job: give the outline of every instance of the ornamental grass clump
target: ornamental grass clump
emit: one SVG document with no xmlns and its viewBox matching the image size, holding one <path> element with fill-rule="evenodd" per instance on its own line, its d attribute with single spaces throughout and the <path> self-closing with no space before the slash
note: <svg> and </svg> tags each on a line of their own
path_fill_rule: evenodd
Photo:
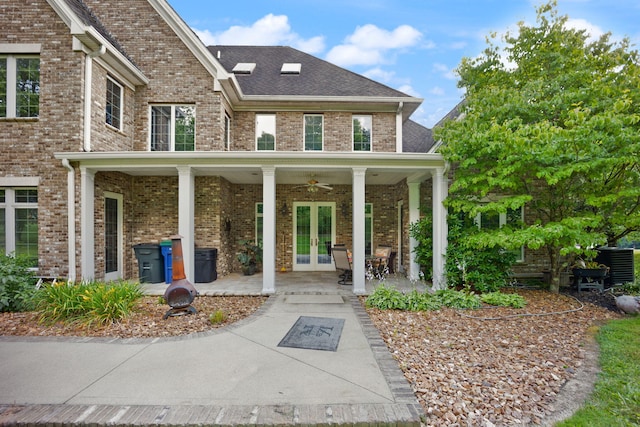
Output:
<svg viewBox="0 0 640 427">
<path fill-rule="evenodd" d="M 44 323 L 54 323 L 60 321 L 67 323 L 78 323 L 88 327 L 95 324 L 102 325 L 124 319 L 132 313 L 136 304 L 143 294 L 137 283 L 121 281 L 108 283 L 98 282 L 84 282 L 78 284 L 63 282 L 43 287 L 37 295 L 37 309 L 40 314 L 40 320 Z"/>
</svg>

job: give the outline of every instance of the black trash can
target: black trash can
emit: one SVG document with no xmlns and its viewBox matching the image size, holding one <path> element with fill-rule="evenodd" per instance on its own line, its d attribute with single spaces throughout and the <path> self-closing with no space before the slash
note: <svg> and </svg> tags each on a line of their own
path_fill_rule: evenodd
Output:
<svg viewBox="0 0 640 427">
<path fill-rule="evenodd" d="M 139 270 L 139 279 L 141 283 L 160 283 L 164 281 L 164 265 L 160 245 L 156 244 L 138 244 L 133 247 L 138 262 Z"/>
<path fill-rule="evenodd" d="M 213 248 L 195 248 L 195 283 L 207 283 L 215 281 L 217 278 L 217 249 Z"/>
</svg>

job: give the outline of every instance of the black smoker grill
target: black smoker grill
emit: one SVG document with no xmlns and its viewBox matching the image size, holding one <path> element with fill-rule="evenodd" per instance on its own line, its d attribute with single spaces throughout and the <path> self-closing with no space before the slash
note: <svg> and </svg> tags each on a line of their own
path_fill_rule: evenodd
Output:
<svg viewBox="0 0 640 427">
<path fill-rule="evenodd" d="M 184 271 L 183 255 L 181 241 L 181 236 L 177 235 L 171 237 L 172 243 L 172 281 L 165 291 L 164 296 L 166 302 L 171 307 L 162 318 L 166 319 L 170 316 L 175 316 L 187 314 L 194 314 L 198 312 L 191 304 L 199 292 L 195 288 L 186 278 Z"/>
</svg>

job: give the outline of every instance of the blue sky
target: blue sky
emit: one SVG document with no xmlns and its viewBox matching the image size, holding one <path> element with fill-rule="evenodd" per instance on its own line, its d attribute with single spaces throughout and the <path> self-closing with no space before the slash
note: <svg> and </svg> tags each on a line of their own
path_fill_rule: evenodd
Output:
<svg viewBox="0 0 640 427">
<path fill-rule="evenodd" d="M 535 8 L 543 2 L 531 0 L 254 0 L 233 1 L 191 0 L 168 0 L 171 5 L 206 44 L 285 45 L 294 47 L 424 100 L 420 109 L 411 118 L 430 128 L 461 100 L 462 94 L 458 88 L 455 70 L 463 57 L 475 57 L 486 48 L 485 38 L 492 32 L 502 33 L 515 29 L 520 21 L 535 25 Z M 636 0 L 558 0 L 558 13 L 569 16 L 571 26 L 587 29 L 594 37 L 609 31 L 616 40 L 629 36 L 636 50 L 640 44 L 640 2 Z"/>
</svg>

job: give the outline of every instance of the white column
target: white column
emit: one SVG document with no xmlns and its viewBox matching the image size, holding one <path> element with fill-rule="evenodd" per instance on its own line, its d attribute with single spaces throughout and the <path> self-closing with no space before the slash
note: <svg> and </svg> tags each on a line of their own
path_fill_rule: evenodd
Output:
<svg viewBox="0 0 640 427">
<path fill-rule="evenodd" d="M 95 195 L 95 172 L 84 167 L 81 167 L 81 260 L 81 280 L 93 280 L 95 277 L 95 265 L 94 261 L 95 257 L 95 203 L 94 199 Z"/>
<path fill-rule="evenodd" d="M 396 152 L 401 153 L 403 150 L 402 144 L 403 138 L 403 112 L 402 114 L 403 106 L 403 102 L 400 102 L 396 114 Z"/>
<path fill-rule="evenodd" d="M 420 182 L 408 182 L 409 202 L 409 223 L 412 224 L 420 220 Z M 418 244 L 417 240 L 410 236 L 409 247 L 410 264 L 409 275 L 409 280 L 420 280 L 420 266 L 415 260 L 415 255 L 414 250 Z"/>
<path fill-rule="evenodd" d="M 352 181 L 353 213 L 352 224 L 353 246 L 352 256 L 353 282 L 353 293 L 359 295 L 366 293 L 365 284 L 365 183 L 365 178 L 366 168 L 352 168 Z"/>
<path fill-rule="evenodd" d="M 75 223 L 76 219 L 76 210 L 75 206 L 76 202 L 75 190 L 76 188 L 75 179 L 76 175 L 75 170 L 70 164 L 67 158 L 61 160 L 63 165 L 67 170 L 67 230 L 68 266 L 68 281 L 72 283 L 76 281 L 77 268 L 76 263 L 76 227 Z"/>
<path fill-rule="evenodd" d="M 262 167 L 263 175 L 263 261 L 263 285 L 262 294 L 271 294 L 275 293 L 276 247 L 276 208 L 275 204 L 276 192 L 275 167 Z"/>
<path fill-rule="evenodd" d="M 447 220 L 447 211 L 443 203 L 447 196 L 448 190 L 447 181 L 444 168 L 438 168 L 432 172 L 432 182 L 433 240 L 433 285 L 434 289 L 442 289 L 446 288 L 445 266 L 445 257 L 447 246 L 447 237 L 448 233 Z"/>
<path fill-rule="evenodd" d="M 177 166 L 179 182 L 178 183 L 178 228 L 177 232 L 182 238 L 182 246 L 185 275 L 188 281 L 195 283 L 195 239 L 194 235 L 195 231 L 194 221 L 195 213 L 195 179 L 191 167 L 187 166 Z"/>
</svg>

